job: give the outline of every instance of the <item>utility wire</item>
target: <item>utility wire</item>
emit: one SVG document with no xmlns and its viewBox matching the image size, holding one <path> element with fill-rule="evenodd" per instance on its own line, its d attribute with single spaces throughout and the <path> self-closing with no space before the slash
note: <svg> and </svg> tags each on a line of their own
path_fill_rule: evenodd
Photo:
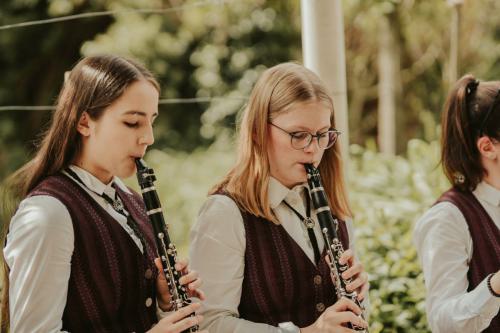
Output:
<svg viewBox="0 0 500 333">
<path fill-rule="evenodd" d="M 210 97 L 188 98 L 183 98 L 175 99 L 177 98 L 167 99 L 161 99 L 159 100 L 159 104 L 182 104 L 203 103 L 208 103 L 213 101 L 232 100 L 241 100 L 243 101 L 248 99 L 248 97 L 240 96 L 242 97 Z"/>
<path fill-rule="evenodd" d="M 37 20 L 19 23 L 0 26 L 0 31 L 10 29 L 38 25 L 47 24 L 65 21 L 75 20 L 85 18 L 115 15 L 125 13 L 159 14 L 183 10 L 189 8 L 205 6 L 215 4 L 221 4 L 226 0 L 207 0 L 205 1 L 200 1 L 192 4 L 188 4 L 176 7 L 151 9 L 131 9 L 115 10 L 96 12 L 90 12 L 58 17 L 49 19 Z"/>
<path fill-rule="evenodd" d="M 205 103 L 209 103 L 214 101 L 235 100 L 246 101 L 249 97 L 239 96 L 232 97 L 208 97 L 186 98 L 180 98 L 160 99 L 159 102 L 160 105 L 167 104 L 184 104 Z M 3 111 L 50 111 L 55 109 L 55 106 L 48 106 L 50 105 L 42 106 L 24 106 L 14 105 L 12 106 L 0 106 L 0 112 Z"/>
</svg>

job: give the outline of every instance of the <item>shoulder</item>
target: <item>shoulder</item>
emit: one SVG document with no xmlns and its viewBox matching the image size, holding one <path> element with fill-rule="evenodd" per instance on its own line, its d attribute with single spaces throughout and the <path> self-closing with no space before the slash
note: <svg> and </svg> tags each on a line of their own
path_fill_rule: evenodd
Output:
<svg viewBox="0 0 500 333">
<path fill-rule="evenodd" d="M 34 188 L 30 194 L 36 195 L 40 192 L 55 190 L 61 190 L 63 191 L 67 189 L 68 184 L 76 184 L 70 176 L 63 172 L 60 172 L 45 178 Z"/>
<path fill-rule="evenodd" d="M 23 200 L 20 204 L 18 209 L 12 219 L 9 228 L 9 238 L 15 235 L 21 235 L 25 233 L 35 233 L 39 235 L 56 235 L 73 236 L 73 230 L 71 217 L 67 208 L 59 199 L 48 195 L 34 195 Z"/>
<path fill-rule="evenodd" d="M 416 228 L 423 228 L 430 225 L 438 223 L 446 225 L 447 224 L 454 225 L 459 224 L 464 217 L 459 208 L 454 204 L 447 201 L 443 201 L 436 204 L 426 211 L 422 217 L 418 220 L 416 224 Z"/>
<path fill-rule="evenodd" d="M 83 191 L 79 185 L 67 175 L 63 173 L 59 173 L 54 175 L 49 176 L 44 179 L 29 193 L 27 198 L 38 196 L 49 196 L 60 201 L 63 205 L 72 202 L 76 198 L 75 194 L 81 189 Z"/>
<path fill-rule="evenodd" d="M 446 201 L 442 201 L 432 207 L 416 222 L 414 230 L 414 238 L 417 243 L 423 242 L 426 239 L 428 235 L 447 235 L 451 237 L 467 239 L 468 233 L 468 227 L 465 218 L 458 207 L 453 203 Z"/>
<path fill-rule="evenodd" d="M 228 237 L 235 238 L 241 241 L 245 236 L 245 232 L 241 213 L 235 201 L 225 195 L 216 194 L 209 196 L 201 208 L 199 212 L 197 221 L 192 229 L 192 235 L 196 237 L 196 235 L 201 235 L 218 239 L 224 239 Z"/>
<path fill-rule="evenodd" d="M 226 195 L 219 194 L 215 194 L 209 196 L 201 208 L 199 212 L 199 216 L 204 215 L 216 214 L 221 213 L 233 215 L 237 215 L 242 216 L 239 208 L 235 201 L 230 197 Z"/>
</svg>

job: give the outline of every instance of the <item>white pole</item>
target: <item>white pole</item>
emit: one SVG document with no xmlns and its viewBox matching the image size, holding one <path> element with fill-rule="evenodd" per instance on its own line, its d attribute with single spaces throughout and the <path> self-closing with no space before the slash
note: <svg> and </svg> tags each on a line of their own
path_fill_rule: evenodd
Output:
<svg viewBox="0 0 500 333">
<path fill-rule="evenodd" d="M 396 80 L 399 69 L 399 55 L 396 46 L 396 42 L 393 35 L 390 21 L 388 17 L 384 15 L 380 18 L 379 27 L 379 33 L 378 68 L 379 75 L 378 90 L 379 97 L 378 106 L 378 138 L 379 150 L 383 153 L 391 155 L 395 155 L 396 151 L 396 93 L 398 89 Z"/>
<path fill-rule="evenodd" d="M 460 13 L 463 0 L 447 0 L 448 4 L 452 7 L 451 19 L 450 24 L 450 50 L 448 83 L 450 87 L 455 83 L 458 78 L 459 66 L 459 46 L 460 24 Z"/>
<path fill-rule="evenodd" d="M 335 112 L 336 126 L 342 133 L 341 139 L 342 149 L 342 155 L 347 167 L 349 139 L 346 70 L 343 16 L 341 0 L 301 0 L 302 30 L 302 44 L 304 65 L 319 75 L 322 80 L 328 88 L 333 98 Z"/>
</svg>

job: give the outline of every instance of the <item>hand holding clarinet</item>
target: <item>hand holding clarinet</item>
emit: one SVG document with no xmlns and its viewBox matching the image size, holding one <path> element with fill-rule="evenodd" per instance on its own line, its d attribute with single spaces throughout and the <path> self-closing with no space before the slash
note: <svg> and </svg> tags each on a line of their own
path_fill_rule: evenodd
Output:
<svg viewBox="0 0 500 333">
<path fill-rule="evenodd" d="M 348 332 L 354 331 L 368 333 L 368 326 L 363 315 L 361 303 L 365 296 L 368 290 L 368 286 L 367 275 L 360 263 L 354 261 L 354 256 L 352 250 L 344 251 L 343 246 L 337 234 L 337 227 L 338 221 L 333 218 L 330 208 L 327 196 L 323 188 L 319 172 L 312 164 L 306 164 L 305 166 L 309 188 L 312 199 L 312 201 L 327 249 L 327 261 L 330 266 L 331 272 L 337 295 L 338 301 L 327 309 L 325 311 L 314 324 L 301 330 L 301 332 L 330 332 L 334 331 L 339 332 L 343 331 Z"/>
<path fill-rule="evenodd" d="M 157 279 L 158 305 L 164 311 L 175 311 L 161 320 L 148 333 L 183 333 L 200 332 L 198 326 L 203 316 L 194 314 L 200 307 L 200 303 L 191 303 L 190 297 L 204 298 L 203 292 L 198 289 L 202 284 L 196 272 L 188 270 L 187 261 L 177 259 L 177 252 L 175 246 L 170 239 L 159 199 L 154 184 L 156 178 L 153 170 L 147 166 L 142 159 L 136 159 L 137 176 L 149 219 L 152 224 L 159 257 L 154 261 L 160 272 Z"/>
</svg>

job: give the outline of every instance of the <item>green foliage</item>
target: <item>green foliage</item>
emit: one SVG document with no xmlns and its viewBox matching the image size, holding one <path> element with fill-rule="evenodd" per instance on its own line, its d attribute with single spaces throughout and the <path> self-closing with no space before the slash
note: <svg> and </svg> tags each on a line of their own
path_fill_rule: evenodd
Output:
<svg viewBox="0 0 500 333">
<path fill-rule="evenodd" d="M 371 306 L 371 332 L 428 332 L 426 324 L 424 304 L 425 290 L 422 273 L 412 241 L 412 231 L 414 222 L 423 214 L 449 185 L 439 166 L 439 145 L 436 141 L 429 144 L 419 140 L 411 140 L 408 145 L 407 157 L 391 157 L 353 145 L 351 149 L 351 167 L 349 171 L 349 192 L 355 215 L 354 219 L 356 230 L 357 251 L 370 276 L 371 290 L 370 294 Z"/>
<path fill-rule="evenodd" d="M 358 254 L 370 275 L 371 290 L 370 295 L 371 305 L 370 320 L 372 333 L 385 332 L 429 332 L 426 325 L 424 302 L 425 292 L 421 270 L 412 241 L 413 224 L 447 187 L 447 182 L 438 166 L 439 146 L 437 142 L 428 143 L 418 140 L 413 140 L 409 143 L 407 157 L 390 157 L 355 145 L 351 146 L 351 156 L 349 172 L 348 190 L 355 215 L 354 220 L 356 231 L 356 246 Z M 187 256 L 190 227 L 196 220 L 198 210 L 204 201 L 210 187 L 222 177 L 232 164 L 234 152 L 227 140 L 219 142 L 207 150 L 198 150 L 192 153 L 152 151 L 146 156 L 147 162 L 155 169 L 158 179 L 157 186 L 173 240 L 180 249 L 183 257 Z M 135 181 L 131 180 L 130 184 L 135 186 Z"/>
<path fill-rule="evenodd" d="M 155 146 L 162 150 L 166 147 L 191 151 L 200 146 L 209 146 L 219 134 L 228 128 L 234 128 L 236 113 L 241 109 L 244 99 L 234 97 L 247 97 L 261 70 L 278 63 L 300 58 L 300 14 L 298 5 L 292 2 L 255 0 L 228 0 L 197 7 L 199 0 L 182 1 L 183 10 L 159 15 L 144 15 L 136 13 L 126 13 L 118 15 L 107 31 L 84 43 L 81 50 L 84 55 L 107 53 L 130 55 L 143 60 L 158 77 L 162 86 L 162 98 L 210 97 L 222 97 L 226 99 L 200 104 L 170 104 L 159 107 L 163 114 L 158 120 Z M 155 7 L 155 1 L 144 1 L 137 3 L 133 1 L 120 0 L 113 2 L 113 8 Z"/>
</svg>

